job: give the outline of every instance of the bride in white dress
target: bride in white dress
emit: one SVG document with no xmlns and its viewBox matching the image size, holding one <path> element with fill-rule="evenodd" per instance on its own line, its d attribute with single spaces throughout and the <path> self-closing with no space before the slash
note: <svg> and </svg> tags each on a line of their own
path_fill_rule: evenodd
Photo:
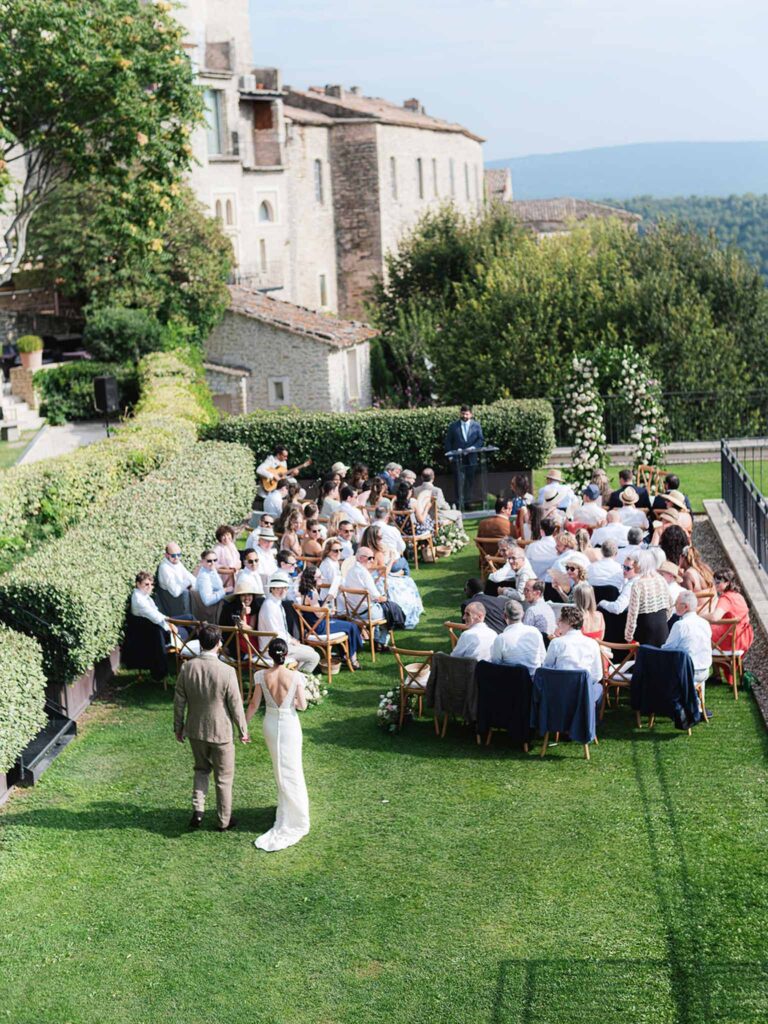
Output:
<svg viewBox="0 0 768 1024">
<path fill-rule="evenodd" d="M 263 730 L 265 741 L 271 755 L 278 792 L 277 811 L 274 826 L 254 841 L 257 848 L 270 852 L 286 848 L 296 843 L 309 832 L 309 805 L 302 764 L 302 731 L 297 712 L 307 707 L 301 674 L 284 666 L 288 650 L 286 642 L 278 637 L 269 643 L 268 653 L 274 664 L 273 668 L 260 671 L 254 677 L 255 687 L 246 715 L 249 722 L 257 710 L 263 696 L 265 703 Z"/>
</svg>

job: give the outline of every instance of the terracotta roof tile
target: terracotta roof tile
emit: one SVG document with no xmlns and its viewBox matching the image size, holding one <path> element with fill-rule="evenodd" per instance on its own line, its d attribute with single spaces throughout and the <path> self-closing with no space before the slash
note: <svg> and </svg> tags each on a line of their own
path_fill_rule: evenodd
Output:
<svg viewBox="0 0 768 1024">
<path fill-rule="evenodd" d="M 334 123 L 332 118 L 322 113 L 315 111 L 302 109 L 285 104 L 283 108 L 285 118 L 297 123 L 324 126 L 330 126 Z"/>
<path fill-rule="evenodd" d="M 564 198 L 529 200 L 513 200 L 508 203 L 511 212 L 518 219 L 526 223 L 539 222 L 564 223 L 570 220 L 583 220 L 591 217 L 604 218 L 614 217 L 629 223 L 637 223 L 642 219 L 640 215 L 604 204 L 576 198 L 564 197 Z"/>
<path fill-rule="evenodd" d="M 332 317 L 311 309 L 273 298 L 262 293 L 240 286 L 229 286 L 231 298 L 230 311 L 234 312 L 288 331 L 305 336 L 335 348 L 350 347 L 377 336 L 378 332 L 370 326 L 364 323 Z"/>
</svg>

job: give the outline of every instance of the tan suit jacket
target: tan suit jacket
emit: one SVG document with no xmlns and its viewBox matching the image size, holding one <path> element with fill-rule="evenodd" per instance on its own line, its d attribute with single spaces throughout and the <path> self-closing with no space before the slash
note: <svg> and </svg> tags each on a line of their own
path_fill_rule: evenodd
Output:
<svg viewBox="0 0 768 1024">
<path fill-rule="evenodd" d="M 174 730 L 178 735 L 183 729 L 188 739 L 220 744 L 232 743 L 234 738 L 232 722 L 236 722 L 241 736 L 248 732 L 235 669 L 221 662 L 218 658 L 204 653 L 184 664 L 177 678 L 174 699 Z M 184 725 L 185 710 L 187 710 L 187 721 Z"/>
<path fill-rule="evenodd" d="M 414 488 L 414 496 L 418 497 L 427 490 L 436 500 L 438 510 L 450 509 L 450 506 L 446 500 L 443 492 L 441 488 L 431 483 L 424 483 Z"/>
</svg>

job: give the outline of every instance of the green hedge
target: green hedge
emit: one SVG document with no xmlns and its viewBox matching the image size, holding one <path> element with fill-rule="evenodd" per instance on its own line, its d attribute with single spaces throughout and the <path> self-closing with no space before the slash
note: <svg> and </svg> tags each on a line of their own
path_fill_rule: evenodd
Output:
<svg viewBox="0 0 768 1024">
<path fill-rule="evenodd" d="M 135 405 L 139 395 L 139 383 L 136 365 L 83 360 L 49 369 L 42 369 L 34 375 L 34 386 L 40 392 L 41 403 L 40 412 L 50 424 L 59 424 L 76 420 L 103 420 L 103 414 L 94 408 L 93 381 L 95 376 L 110 375 L 117 379 L 121 409 Z"/>
<path fill-rule="evenodd" d="M 37 637 L 42 647 L 45 671 L 49 682 L 70 683 L 120 643 L 127 602 L 137 570 L 155 571 L 168 540 L 178 540 L 190 568 L 195 565 L 204 546 L 213 542 L 213 532 L 220 523 L 241 520 L 250 510 L 255 484 L 253 455 L 242 446 L 211 442 L 192 443 L 184 453 L 168 460 L 160 469 L 116 494 L 90 514 L 87 521 L 69 530 L 64 537 L 48 542 L 18 567 L 0 579 L 0 620 Z"/>
<path fill-rule="evenodd" d="M 338 459 L 350 464 L 359 461 L 378 471 L 391 460 L 418 471 L 427 464 L 445 472 L 444 441 L 447 428 L 458 416 L 458 407 L 434 407 L 414 410 L 371 410 L 352 414 L 306 413 L 294 410 L 255 413 L 241 417 L 226 419 L 215 425 L 203 428 L 204 437 L 247 444 L 260 460 L 280 441 L 290 448 L 292 462 L 311 457 L 318 472 L 324 472 Z M 554 446 L 553 412 L 549 402 L 542 400 L 502 400 L 487 406 L 476 407 L 474 411 L 483 428 L 486 442 L 501 449 L 491 464 L 510 469 L 533 469 L 545 464 Z"/>
<path fill-rule="evenodd" d="M 44 711 L 45 689 L 45 678 L 42 665 L 42 652 L 37 640 L 0 625 L 0 773 L 8 771 L 14 764 L 19 754 L 45 724 L 47 719 Z"/>
<path fill-rule="evenodd" d="M 206 394 L 200 367 L 188 365 L 185 352 L 152 353 L 139 363 L 140 398 L 134 417 L 111 438 L 80 449 L 70 455 L 12 468 L 0 473 L 0 537 L 31 536 L 35 528 L 48 527 L 55 535 L 78 522 L 97 505 L 137 478 L 141 478 L 175 454 L 182 451 L 196 440 L 198 426 L 214 418 L 212 403 Z"/>
</svg>

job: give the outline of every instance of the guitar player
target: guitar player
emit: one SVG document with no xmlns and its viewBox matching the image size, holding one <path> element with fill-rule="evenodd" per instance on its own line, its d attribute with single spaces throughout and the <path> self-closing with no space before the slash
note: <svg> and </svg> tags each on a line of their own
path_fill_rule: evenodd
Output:
<svg viewBox="0 0 768 1024">
<path fill-rule="evenodd" d="M 290 483 L 295 482 L 294 474 L 311 464 L 311 460 L 307 460 L 303 463 L 289 469 L 287 464 L 288 456 L 288 448 L 283 444 L 279 444 L 274 447 L 272 455 L 268 456 L 258 467 L 256 472 L 259 479 L 259 486 L 258 497 L 263 500 L 269 493 L 273 491 L 282 483 Z"/>
</svg>

